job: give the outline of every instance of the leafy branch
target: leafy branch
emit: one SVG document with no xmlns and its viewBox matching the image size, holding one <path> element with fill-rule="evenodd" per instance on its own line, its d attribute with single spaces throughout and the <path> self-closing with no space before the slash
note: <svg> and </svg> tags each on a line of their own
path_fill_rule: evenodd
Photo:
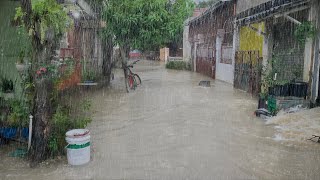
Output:
<svg viewBox="0 0 320 180">
<path fill-rule="evenodd" d="M 310 21 L 306 21 L 301 24 L 295 29 L 294 35 L 297 40 L 298 41 L 302 44 L 304 44 L 306 40 L 306 39 L 310 38 L 314 38 L 316 35 L 317 30 L 315 26 Z"/>
<path fill-rule="evenodd" d="M 54 0 L 33 0 L 32 3 L 32 13 L 30 18 L 31 22 L 31 26 L 27 29 L 29 36 L 37 36 L 40 40 L 41 44 L 44 44 L 45 40 L 49 38 L 60 37 L 66 30 L 71 23 L 71 21 L 61 5 L 60 5 Z M 21 26 L 25 26 L 24 20 L 26 15 L 23 11 L 21 7 L 17 7 L 15 16 L 13 20 L 21 22 Z M 36 27 L 36 22 L 39 22 L 40 27 Z M 37 34 L 38 29 L 40 30 L 40 34 Z M 51 34 L 50 30 L 52 30 L 54 34 Z"/>
</svg>

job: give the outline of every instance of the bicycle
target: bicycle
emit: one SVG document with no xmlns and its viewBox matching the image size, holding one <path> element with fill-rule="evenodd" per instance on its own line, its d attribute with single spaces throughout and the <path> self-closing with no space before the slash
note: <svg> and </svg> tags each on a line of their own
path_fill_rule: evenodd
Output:
<svg viewBox="0 0 320 180">
<path fill-rule="evenodd" d="M 141 60 L 137 60 L 135 61 L 131 64 L 127 66 L 126 67 L 128 75 L 127 76 L 128 80 L 127 78 L 127 88 L 130 88 L 126 90 L 129 90 L 127 91 L 131 90 L 135 90 L 136 87 L 142 84 L 141 79 L 139 75 L 135 73 L 132 72 L 130 68 L 133 68 L 133 65 L 137 63 L 137 62 Z"/>
</svg>

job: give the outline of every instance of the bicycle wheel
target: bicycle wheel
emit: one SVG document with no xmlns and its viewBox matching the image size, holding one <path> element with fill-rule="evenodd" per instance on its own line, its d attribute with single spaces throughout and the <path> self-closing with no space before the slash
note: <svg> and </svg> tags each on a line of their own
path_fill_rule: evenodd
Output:
<svg viewBox="0 0 320 180">
<path fill-rule="evenodd" d="M 140 76 L 138 74 L 134 74 L 134 76 L 136 83 L 138 86 L 142 84 L 142 82 Z"/>
<path fill-rule="evenodd" d="M 135 83 L 134 76 L 130 75 L 128 75 L 127 86 L 128 90 L 135 90 Z"/>
</svg>

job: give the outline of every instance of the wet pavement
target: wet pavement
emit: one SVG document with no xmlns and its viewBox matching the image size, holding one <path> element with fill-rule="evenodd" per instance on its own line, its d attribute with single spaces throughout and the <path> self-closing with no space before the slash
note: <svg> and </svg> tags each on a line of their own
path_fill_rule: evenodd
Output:
<svg viewBox="0 0 320 180">
<path fill-rule="evenodd" d="M 79 167 L 72 167 L 67 164 L 65 159 L 52 163 L 48 162 L 35 169 L 28 168 L 26 163 L 16 159 L 6 157 L 1 160 L 0 171 L 0 179 L 140 179 L 166 179 L 170 180 L 185 179 L 320 179 L 320 148 L 319 144 L 303 141 L 275 141 L 276 130 L 272 124 L 267 124 L 262 120 L 255 117 L 253 113 L 257 105 L 257 101 L 246 93 L 233 89 L 232 85 L 223 82 L 211 80 L 211 87 L 207 88 L 198 86 L 199 81 L 211 79 L 199 74 L 185 71 L 166 70 L 160 63 L 149 61 L 138 62 L 138 66 L 133 70 L 141 75 L 142 86 L 132 93 L 125 93 L 123 79 L 118 73 L 110 88 L 97 91 L 92 97 L 95 109 L 94 119 L 89 127 L 92 139 L 92 160 L 89 164 Z"/>
</svg>

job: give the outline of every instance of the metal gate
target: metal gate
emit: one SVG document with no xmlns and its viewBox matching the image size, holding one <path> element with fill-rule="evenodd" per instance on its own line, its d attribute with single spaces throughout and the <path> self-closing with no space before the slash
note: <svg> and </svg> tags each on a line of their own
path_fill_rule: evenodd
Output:
<svg viewBox="0 0 320 180">
<path fill-rule="evenodd" d="M 209 45 L 201 45 L 197 47 L 196 58 L 196 72 L 200 73 L 213 78 L 214 80 L 215 78 L 215 64 L 216 66 L 215 57 L 215 49 L 212 47 L 207 46 Z"/>
<path fill-rule="evenodd" d="M 258 95 L 260 91 L 261 83 L 261 75 L 262 59 L 259 54 L 259 51 L 237 51 L 236 54 L 235 63 L 234 82 L 234 86 L 235 88 L 243 90 L 254 95 Z"/>
</svg>

